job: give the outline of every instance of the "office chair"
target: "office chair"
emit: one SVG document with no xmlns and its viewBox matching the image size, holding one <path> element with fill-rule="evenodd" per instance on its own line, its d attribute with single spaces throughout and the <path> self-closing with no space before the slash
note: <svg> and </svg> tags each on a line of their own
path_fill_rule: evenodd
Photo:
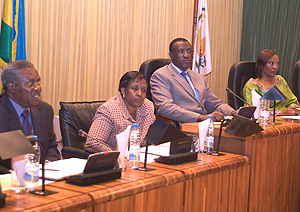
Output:
<svg viewBox="0 0 300 212">
<path fill-rule="evenodd" d="M 91 125 L 96 112 L 99 106 L 103 104 L 106 101 L 94 101 L 92 102 L 60 102 L 59 118 L 60 124 L 61 133 L 63 142 L 62 154 L 64 158 L 74 157 L 86 159 L 90 153 L 84 150 L 84 147 L 86 138 L 80 137 L 78 134 L 78 130 L 81 129 L 86 132 L 88 132 Z"/>
<path fill-rule="evenodd" d="M 228 88 L 230 88 L 234 93 L 243 98 L 243 95 L 242 91 L 245 84 L 250 78 L 257 78 L 256 74 L 254 70 L 255 66 L 255 62 L 251 61 L 241 61 L 232 65 L 228 78 Z M 244 103 L 232 94 L 228 93 L 228 104 L 235 109 L 239 109 L 240 107 L 244 105 Z"/>
<path fill-rule="evenodd" d="M 150 59 L 142 63 L 139 69 L 139 72 L 143 73 L 145 77 L 148 84 L 147 92 L 146 97 L 147 98 L 151 101 L 153 101 L 152 98 L 152 96 L 150 90 L 150 79 L 153 73 L 158 69 L 162 67 L 171 63 L 171 59 Z"/>
<path fill-rule="evenodd" d="M 150 79 L 153 73 L 158 69 L 162 67 L 171 63 L 171 59 L 165 59 L 160 58 L 156 59 L 150 59 L 142 63 L 139 69 L 139 72 L 143 73 L 147 82 L 148 86 L 147 91 L 146 98 L 153 102 L 152 95 L 150 89 Z M 177 121 L 171 120 L 167 118 L 161 116 L 157 114 L 156 115 L 156 119 L 159 119 L 168 122 L 172 124 L 179 129 L 181 129 L 181 124 Z M 155 112 L 156 114 L 156 109 Z"/>
<path fill-rule="evenodd" d="M 296 97 L 297 97 L 299 103 L 300 101 L 300 88 L 299 84 L 300 78 L 300 60 L 295 64 L 294 68 L 293 73 L 292 90 Z"/>
</svg>

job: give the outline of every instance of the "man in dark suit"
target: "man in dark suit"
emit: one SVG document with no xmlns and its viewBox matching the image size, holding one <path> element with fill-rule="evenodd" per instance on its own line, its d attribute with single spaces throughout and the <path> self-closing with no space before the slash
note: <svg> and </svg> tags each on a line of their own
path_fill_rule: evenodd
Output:
<svg viewBox="0 0 300 212">
<path fill-rule="evenodd" d="M 207 119 L 208 114 L 213 115 L 213 121 L 219 121 L 224 119 L 224 115 L 231 115 L 237 112 L 227 104 L 223 102 L 212 92 L 203 76 L 189 69 L 192 61 L 192 48 L 189 42 L 183 38 L 176 38 L 170 44 L 169 51 L 169 55 L 172 61 L 172 63 L 161 68 L 154 72 L 150 80 L 150 86 L 153 100 L 158 113 L 160 115 L 179 122 L 195 122 Z"/>
<path fill-rule="evenodd" d="M 0 133 L 15 130 L 22 130 L 26 136 L 29 135 L 37 135 L 43 144 L 44 147 L 45 159 L 51 161 L 60 159 L 60 155 L 57 148 L 56 139 L 53 129 L 53 121 L 54 113 L 52 107 L 48 104 L 42 101 L 40 95 L 43 84 L 35 67 L 30 62 L 21 60 L 9 63 L 8 65 L 4 67 L 1 77 L 3 87 L 5 92 L 0 95 Z M 23 115 L 24 110 L 28 111 L 27 127 L 24 127 L 24 120 L 26 119 Z"/>
</svg>

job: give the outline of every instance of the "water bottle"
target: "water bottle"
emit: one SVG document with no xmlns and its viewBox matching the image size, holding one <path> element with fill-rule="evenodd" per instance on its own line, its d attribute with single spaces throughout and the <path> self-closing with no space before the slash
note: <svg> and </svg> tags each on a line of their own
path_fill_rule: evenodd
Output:
<svg viewBox="0 0 300 212">
<path fill-rule="evenodd" d="M 212 115 L 208 115 L 208 119 L 210 119 L 209 127 L 208 130 L 204 144 L 204 152 L 205 150 L 207 154 L 211 154 L 213 153 L 214 141 L 214 128 L 213 117 Z"/>
<path fill-rule="evenodd" d="M 130 144 L 128 158 L 128 163 L 130 168 L 134 169 L 138 169 L 140 165 L 140 139 L 139 124 L 135 123 L 133 123 L 130 132 L 129 140 Z"/>
<path fill-rule="evenodd" d="M 41 155 L 40 157 L 41 153 L 40 147 L 38 143 L 39 142 L 35 142 L 35 144 L 33 146 L 34 152 L 36 159 L 37 163 L 40 163 L 40 159 Z M 37 135 L 36 138 L 37 140 Z"/>
<path fill-rule="evenodd" d="M 28 154 L 26 155 L 25 174 L 25 186 L 27 190 L 32 191 L 37 190 L 39 186 L 39 164 L 37 160 L 36 159 L 36 155 L 34 154 Z"/>
<path fill-rule="evenodd" d="M 260 99 L 260 110 L 259 123 L 262 125 L 269 124 L 269 104 L 270 104 L 269 100 Z M 267 91 L 264 91 L 264 95 L 265 95 Z"/>
</svg>

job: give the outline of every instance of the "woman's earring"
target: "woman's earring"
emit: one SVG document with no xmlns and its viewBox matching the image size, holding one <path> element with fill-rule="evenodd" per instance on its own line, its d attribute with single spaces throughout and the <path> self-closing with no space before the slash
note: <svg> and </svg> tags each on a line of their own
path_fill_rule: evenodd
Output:
<svg viewBox="0 0 300 212">
<path fill-rule="evenodd" d="M 125 94 L 122 94 L 122 97 L 125 98 Z"/>
</svg>

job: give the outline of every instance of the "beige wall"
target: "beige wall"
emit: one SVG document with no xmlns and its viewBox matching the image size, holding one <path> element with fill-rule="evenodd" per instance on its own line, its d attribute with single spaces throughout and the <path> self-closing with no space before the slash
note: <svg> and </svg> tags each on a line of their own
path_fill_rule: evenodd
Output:
<svg viewBox="0 0 300 212">
<path fill-rule="evenodd" d="M 43 90 L 43 100 L 51 104 L 58 115 L 60 101 L 106 100 L 112 96 L 118 94 L 117 90 L 120 77 L 128 70 L 138 70 L 141 63 L 147 59 L 168 57 L 168 44 L 174 37 L 184 37 L 191 41 L 192 37 L 192 29 L 194 0 L 100 0 L 31 0 L 25 2 L 26 33 L 27 59 L 35 65 L 46 84 Z M 213 68 L 212 74 L 207 78 L 213 91 L 224 100 L 228 99 L 225 91 L 228 73 L 230 66 L 239 59 L 242 9 L 242 0 L 208 0 L 208 6 Z M 0 0 L 1 8 L 4 0 Z"/>
</svg>

